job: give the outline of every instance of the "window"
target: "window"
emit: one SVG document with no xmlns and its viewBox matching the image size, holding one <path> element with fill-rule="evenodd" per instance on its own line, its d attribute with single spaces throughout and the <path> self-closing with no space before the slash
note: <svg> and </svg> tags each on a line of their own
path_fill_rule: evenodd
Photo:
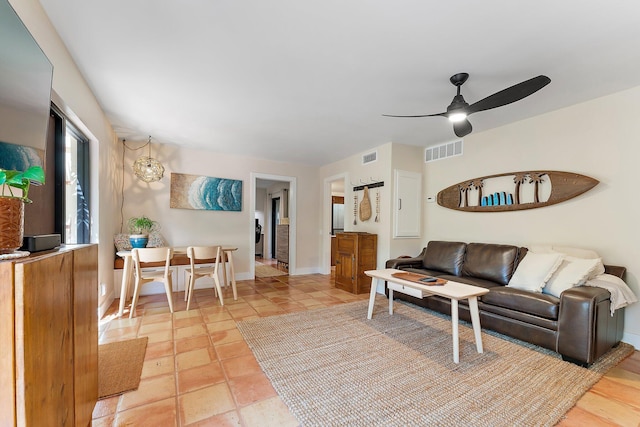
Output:
<svg viewBox="0 0 640 427">
<path fill-rule="evenodd" d="M 89 140 L 54 107 L 52 114 L 54 120 L 55 132 L 55 232 L 61 234 L 62 240 L 65 244 L 90 243 L 89 180 Z"/>
</svg>

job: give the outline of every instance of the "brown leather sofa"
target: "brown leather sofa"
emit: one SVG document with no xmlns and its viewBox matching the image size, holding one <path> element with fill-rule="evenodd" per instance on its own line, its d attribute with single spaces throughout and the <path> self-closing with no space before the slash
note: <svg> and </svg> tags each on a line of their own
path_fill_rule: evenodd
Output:
<svg viewBox="0 0 640 427">
<path fill-rule="evenodd" d="M 580 285 L 565 291 L 559 297 L 506 287 L 518 264 L 527 253 L 527 248 L 508 245 L 438 241 L 431 241 L 417 257 L 391 259 L 386 262 L 386 267 L 404 270 L 487 288 L 491 291 L 480 297 L 478 302 L 482 327 L 552 350 L 562 355 L 563 359 L 585 366 L 590 364 L 620 342 L 623 333 L 624 319 L 623 309 L 617 309 L 612 317 L 610 311 L 610 293 L 605 289 Z M 394 296 L 427 308 L 450 315 L 451 305 L 448 299 L 437 296 L 430 296 L 421 299 L 395 292 Z M 622 277 L 626 269 L 622 267 L 605 266 L 606 273 Z M 470 321 L 468 306 L 461 301 L 459 307 L 460 318 Z"/>
</svg>

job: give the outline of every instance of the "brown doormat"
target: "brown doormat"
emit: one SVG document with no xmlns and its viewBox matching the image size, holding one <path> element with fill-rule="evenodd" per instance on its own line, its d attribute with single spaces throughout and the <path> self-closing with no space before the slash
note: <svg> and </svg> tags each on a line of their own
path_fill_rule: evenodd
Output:
<svg viewBox="0 0 640 427">
<path fill-rule="evenodd" d="M 99 345 L 98 359 L 99 375 L 98 394 L 100 399 L 123 393 L 124 392 L 137 389 L 139 384 L 147 345 L 148 337 L 144 337 L 135 339 Z"/>
</svg>

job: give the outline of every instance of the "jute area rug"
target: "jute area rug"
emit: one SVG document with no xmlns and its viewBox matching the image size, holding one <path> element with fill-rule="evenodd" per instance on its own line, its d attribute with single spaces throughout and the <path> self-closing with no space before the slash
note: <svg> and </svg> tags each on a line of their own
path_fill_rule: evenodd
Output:
<svg viewBox="0 0 640 427">
<path fill-rule="evenodd" d="M 378 297 L 372 320 L 366 320 L 367 300 L 329 308 L 243 321 L 237 325 L 261 366 L 294 416 L 305 426 L 553 426 L 606 371 L 633 352 L 633 347 L 623 343 L 587 369 L 563 361 L 553 352 L 483 331 L 484 354 L 477 354 L 472 328 L 464 323 L 460 325 L 460 364 L 452 363 L 451 318 L 412 305 L 396 302 L 394 315 L 389 317 L 386 298 Z"/>
<path fill-rule="evenodd" d="M 144 337 L 135 339 L 99 345 L 98 360 L 98 391 L 99 399 L 105 398 L 138 388 L 144 360 L 148 337 Z"/>
<path fill-rule="evenodd" d="M 256 261 L 255 264 L 255 276 L 261 278 L 267 277 L 271 277 L 287 275 L 287 273 L 279 270 L 270 266 L 266 265 Z"/>
</svg>

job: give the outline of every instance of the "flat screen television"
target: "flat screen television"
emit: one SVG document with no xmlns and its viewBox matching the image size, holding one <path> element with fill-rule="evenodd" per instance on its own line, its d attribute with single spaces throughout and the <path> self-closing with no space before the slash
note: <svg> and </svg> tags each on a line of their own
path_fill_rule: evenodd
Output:
<svg viewBox="0 0 640 427">
<path fill-rule="evenodd" d="M 44 166 L 44 160 L 51 101 L 51 91 L 53 67 L 28 30 L 7 0 L 0 0 L 0 168 L 24 170 L 33 165 Z"/>
</svg>

